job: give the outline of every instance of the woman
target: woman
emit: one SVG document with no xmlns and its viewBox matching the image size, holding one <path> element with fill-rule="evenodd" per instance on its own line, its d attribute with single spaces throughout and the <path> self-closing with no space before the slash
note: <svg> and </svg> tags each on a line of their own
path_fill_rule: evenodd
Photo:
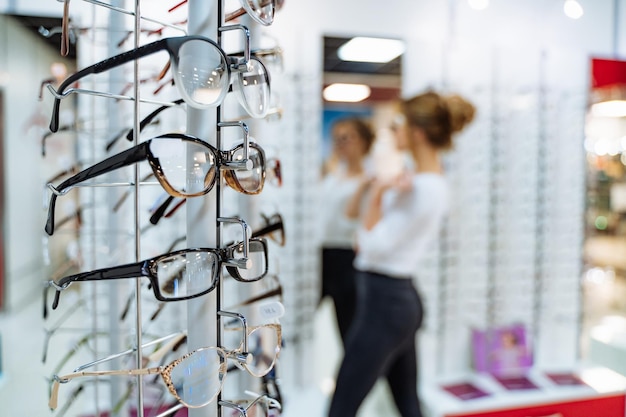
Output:
<svg viewBox="0 0 626 417">
<path fill-rule="evenodd" d="M 329 296 L 334 304 L 337 323 L 342 343 L 354 315 L 356 296 L 353 263 L 355 255 L 353 245 L 358 222 L 354 219 L 347 216 L 347 210 L 358 210 L 352 206 L 355 194 L 367 178 L 366 161 L 374 140 L 375 135 L 369 124 L 360 118 L 344 118 L 334 123 L 332 130 L 333 147 L 332 152 L 325 165 L 320 208 L 321 212 L 322 252 L 322 281 L 321 298 Z"/>
<path fill-rule="evenodd" d="M 388 381 L 396 405 L 402 417 L 416 417 L 422 415 L 417 394 L 417 367 L 415 335 L 421 324 L 423 314 L 421 301 L 412 279 L 418 270 L 421 256 L 436 238 L 448 209 L 449 192 L 440 157 L 441 152 L 452 147 L 452 134 L 463 129 L 473 118 L 475 109 L 472 104 L 459 96 L 444 97 L 434 92 L 428 92 L 401 102 L 394 129 L 397 146 L 409 154 L 413 163 L 412 169 L 391 180 L 373 182 L 369 191 L 370 196 L 357 235 L 357 252 L 355 263 L 358 293 L 355 318 L 346 338 L 344 359 L 340 367 L 335 390 L 330 406 L 329 417 L 353 417 L 378 378 L 384 376 Z"/>
</svg>

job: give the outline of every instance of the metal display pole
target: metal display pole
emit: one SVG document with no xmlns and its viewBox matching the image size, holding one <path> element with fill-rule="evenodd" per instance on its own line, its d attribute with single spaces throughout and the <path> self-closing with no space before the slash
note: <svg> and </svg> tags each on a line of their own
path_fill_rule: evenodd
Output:
<svg viewBox="0 0 626 417">
<path fill-rule="evenodd" d="M 192 198 L 187 200 L 187 247 L 218 247 L 220 242 L 219 231 L 219 226 L 216 219 L 219 215 L 219 203 L 221 191 L 220 181 L 217 181 L 212 192 L 200 198 Z M 216 290 L 204 296 L 188 301 L 187 306 L 188 347 L 189 351 L 199 347 L 216 345 L 218 301 L 220 297 L 219 286 Z M 188 34 L 193 35 L 201 35 L 214 40 L 217 34 L 218 17 L 216 13 L 218 0 L 188 0 Z M 219 149 L 219 142 L 216 134 L 217 114 L 216 109 L 200 110 L 187 107 L 187 134 L 201 138 Z M 189 417 L 206 417 L 215 414 L 215 409 L 220 416 L 219 408 L 215 401 L 203 408 L 188 409 Z"/>
</svg>

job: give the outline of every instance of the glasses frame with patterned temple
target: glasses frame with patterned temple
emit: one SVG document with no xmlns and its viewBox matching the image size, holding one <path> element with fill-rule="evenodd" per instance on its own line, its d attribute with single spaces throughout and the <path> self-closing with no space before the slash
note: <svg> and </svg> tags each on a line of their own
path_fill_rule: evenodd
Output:
<svg viewBox="0 0 626 417">
<path fill-rule="evenodd" d="M 76 368 L 72 373 L 61 376 L 55 374 L 52 378 L 53 382 L 48 406 L 53 410 L 57 407 L 60 384 L 65 384 L 76 378 L 120 375 L 125 376 L 155 375 L 159 374 L 170 392 L 180 403 L 172 409 L 183 407 L 194 408 L 204 407 L 213 401 L 221 391 L 228 371 L 227 359 L 234 360 L 236 365 L 250 372 L 249 366 L 254 360 L 253 354 L 247 351 L 248 345 L 248 337 L 259 328 L 270 326 L 277 330 L 278 346 L 280 345 L 281 337 L 280 324 L 274 324 L 259 326 L 248 326 L 246 318 L 240 314 L 226 311 L 218 311 L 218 315 L 229 317 L 241 323 L 241 328 L 231 330 L 241 330 L 242 336 L 242 342 L 237 349 L 231 350 L 214 346 L 198 348 L 163 366 L 147 368 L 120 370 L 84 371 L 89 367 L 120 356 L 115 355 Z M 191 404 L 181 397 L 172 381 L 172 370 L 179 365 L 194 355 L 198 355 L 211 350 L 216 351 L 220 361 L 218 371 L 219 387 L 210 398 L 205 398 L 202 402 Z M 276 360 L 275 357 L 269 368 L 265 374 L 272 370 Z M 169 349 L 170 345 L 166 345 L 163 350 Z M 279 346 L 276 352 L 278 356 Z M 164 354 L 159 352 L 157 356 Z"/>
</svg>

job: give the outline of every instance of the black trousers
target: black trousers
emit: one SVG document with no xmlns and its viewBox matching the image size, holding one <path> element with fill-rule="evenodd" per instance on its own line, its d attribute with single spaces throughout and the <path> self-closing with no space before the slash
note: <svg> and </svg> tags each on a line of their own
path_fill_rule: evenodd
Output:
<svg viewBox="0 0 626 417">
<path fill-rule="evenodd" d="M 402 417 L 422 417 L 417 391 L 417 360 L 415 338 L 423 317 L 422 303 L 411 279 L 401 279 L 368 272 L 356 272 L 357 292 L 357 307 L 353 323 L 348 332 L 345 344 L 345 355 L 339 370 L 335 391 L 330 404 L 328 417 L 354 417 L 366 396 L 380 377 L 386 377 L 396 405 Z"/>
<path fill-rule="evenodd" d="M 355 253 L 352 249 L 322 248 L 322 283 L 321 296 L 320 300 L 327 296 L 331 298 L 334 304 L 337 323 L 342 342 L 345 344 L 345 337 L 352 321 L 354 316 L 356 305 L 356 300 L 355 271 L 353 267 Z"/>
</svg>

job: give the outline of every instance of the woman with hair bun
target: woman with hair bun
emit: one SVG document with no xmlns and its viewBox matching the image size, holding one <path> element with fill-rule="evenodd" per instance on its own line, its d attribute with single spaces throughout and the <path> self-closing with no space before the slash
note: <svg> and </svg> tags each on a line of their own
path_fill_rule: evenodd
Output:
<svg viewBox="0 0 626 417">
<path fill-rule="evenodd" d="M 452 148 L 454 134 L 462 130 L 473 120 L 475 108 L 469 101 L 458 95 L 445 96 L 431 91 L 400 101 L 393 127 L 397 147 L 410 155 L 413 165 L 410 170 L 391 180 L 374 180 L 369 187 L 369 198 L 357 234 L 357 252 L 354 264 L 357 271 L 357 305 L 354 320 L 346 336 L 344 357 L 340 367 L 328 417 L 353 417 L 380 376 L 387 379 L 396 405 L 402 417 L 422 417 L 418 395 L 417 376 L 416 333 L 421 326 L 423 315 L 422 303 L 412 279 L 419 276 L 420 261 L 428 247 L 437 237 L 449 207 L 449 187 L 443 171 L 440 153 Z"/>
</svg>

